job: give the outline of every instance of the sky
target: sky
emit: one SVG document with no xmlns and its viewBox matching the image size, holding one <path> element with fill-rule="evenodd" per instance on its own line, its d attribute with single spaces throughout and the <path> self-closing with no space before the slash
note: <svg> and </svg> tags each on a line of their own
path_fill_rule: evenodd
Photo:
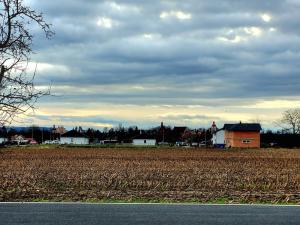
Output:
<svg viewBox="0 0 300 225">
<path fill-rule="evenodd" d="M 51 23 L 56 34 L 52 40 L 47 40 L 36 27 L 31 27 L 35 35 L 33 48 L 35 52 L 29 70 L 37 65 L 36 85 L 40 88 L 51 85 L 51 96 L 40 99 L 33 116 L 27 119 L 29 123 L 49 126 L 54 124 L 69 127 L 77 126 L 101 128 L 121 125 L 126 126 L 135 125 L 146 128 L 159 125 L 161 121 L 171 126 L 208 127 L 215 121 L 220 128 L 227 122 L 261 122 L 265 129 L 276 128 L 274 121 L 279 119 L 283 111 L 291 108 L 300 107 L 300 0 L 294 0 L 184 0 L 153 0 L 149 1 L 137 0 L 117 0 L 113 1 L 87 0 L 25 0 L 26 4 L 43 13 L 47 22 Z"/>
</svg>

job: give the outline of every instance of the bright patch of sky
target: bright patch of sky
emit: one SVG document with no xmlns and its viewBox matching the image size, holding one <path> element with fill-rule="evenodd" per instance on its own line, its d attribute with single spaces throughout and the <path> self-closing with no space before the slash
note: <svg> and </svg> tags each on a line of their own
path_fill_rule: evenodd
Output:
<svg viewBox="0 0 300 225">
<path fill-rule="evenodd" d="M 253 36 L 257 37 L 261 36 L 263 32 L 261 28 L 257 27 L 247 27 L 245 28 L 244 29 L 245 33 Z"/>
<path fill-rule="evenodd" d="M 171 17 L 176 18 L 180 20 L 190 20 L 192 17 L 193 16 L 189 13 L 181 11 L 175 11 L 171 10 L 173 11 L 165 11 L 160 14 L 160 18 L 162 19 L 166 19 Z"/>
<path fill-rule="evenodd" d="M 261 17 L 263 21 L 267 23 L 271 21 L 272 19 L 272 17 L 268 14 L 262 14 Z"/>
<path fill-rule="evenodd" d="M 97 24 L 100 28 L 101 27 L 109 29 L 118 24 L 117 23 L 117 22 L 114 21 L 110 18 L 106 17 L 102 17 L 98 19 Z"/>
</svg>

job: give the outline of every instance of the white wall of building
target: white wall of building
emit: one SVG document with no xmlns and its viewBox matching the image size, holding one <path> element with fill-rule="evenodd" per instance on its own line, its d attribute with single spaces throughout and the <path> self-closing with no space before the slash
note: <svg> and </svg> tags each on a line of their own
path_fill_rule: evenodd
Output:
<svg viewBox="0 0 300 225">
<path fill-rule="evenodd" d="M 75 138 L 69 137 L 61 137 L 60 142 L 60 144 L 67 144 L 82 145 L 88 145 L 89 143 L 89 139 L 84 137 L 73 137 Z"/>
<path fill-rule="evenodd" d="M 1 144 L 8 141 L 8 139 L 3 137 L 0 137 L 0 144 Z"/>
<path fill-rule="evenodd" d="M 155 146 L 156 144 L 156 140 L 154 139 L 133 139 L 133 145 L 140 146 Z"/>
<path fill-rule="evenodd" d="M 217 132 L 213 134 L 213 140 L 212 138 L 213 144 L 213 145 L 220 144 L 225 144 L 225 130 L 221 130 L 217 131 Z"/>
</svg>

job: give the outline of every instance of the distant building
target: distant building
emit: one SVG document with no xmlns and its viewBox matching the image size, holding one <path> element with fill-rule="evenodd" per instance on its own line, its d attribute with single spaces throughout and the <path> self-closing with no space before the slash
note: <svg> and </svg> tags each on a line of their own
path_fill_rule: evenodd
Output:
<svg viewBox="0 0 300 225">
<path fill-rule="evenodd" d="M 220 148 L 224 148 L 225 146 L 225 131 L 222 127 L 222 129 L 218 129 L 216 124 L 214 121 L 211 128 L 210 128 L 212 135 L 212 143 L 214 147 Z"/>
<path fill-rule="evenodd" d="M 19 145 L 22 144 L 28 144 L 29 142 L 24 136 L 20 135 L 15 135 L 11 137 L 11 142 Z"/>
<path fill-rule="evenodd" d="M 155 146 L 157 142 L 155 138 L 146 134 L 141 134 L 133 138 L 133 142 L 132 140 L 133 145 L 138 146 Z"/>
<path fill-rule="evenodd" d="M 240 123 L 236 124 L 225 124 L 223 128 L 221 129 L 217 129 L 215 125 L 212 130 L 213 134 L 212 142 L 214 147 L 222 148 L 224 147 L 231 148 L 229 147 L 244 148 L 260 148 L 260 136 L 261 126 L 260 124 L 252 123 Z"/>
<path fill-rule="evenodd" d="M 0 144 L 3 144 L 7 142 L 8 140 L 8 138 L 3 136 L 0 136 Z"/>
<path fill-rule="evenodd" d="M 225 147 L 225 130 L 223 129 L 218 129 L 220 130 L 216 130 L 213 134 L 212 141 L 212 143 L 214 147 L 223 148 Z"/>
<path fill-rule="evenodd" d="M 62 135 L 61 136 L 60 140 L 60 144 L 66 144 L 83 145 L 88 145 L 89 143 L 89 138 L 85 135 L 84 134 L 79 132 L 75 130 L 70 130 L 72 131 L 67 132 Z"/>
<path fill-rule="evenodd" d="M 52 131 L 54 134 L 58 134 L 61 135 L 67 132 L 65 128 L 63 126 L 59 126 L 57 127 L 54 125 L 52 129 Z"/>
<path fill-rule="evenodd" d="M 34 139 L 32 138 L 25 138 L 28 142 L 28 144 L 35 145 L 39 143 Z"/>
<path fill-rule="evenodd" d="M 248 148 L 260 148 L 260 137 L 261 125 L 256 123 L 240 123 L 236 124 L 225 124 L 223 130 L 224 128 L 225 134 L 225 141 L 226 147 Z"/>
<path fill-rule="evenodd" d="M 107 145 L 118 144 L 118 140 L 101 140 L 98 142 L 102 145 Z"/>
</svg>

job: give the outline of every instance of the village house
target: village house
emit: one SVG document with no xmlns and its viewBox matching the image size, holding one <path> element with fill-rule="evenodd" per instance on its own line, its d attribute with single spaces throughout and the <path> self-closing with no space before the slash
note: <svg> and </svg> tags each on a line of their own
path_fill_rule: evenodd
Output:
<svg viewBox="0 0 300 225">
<path fill-rule="evenodd" d="M 60 142 L 60 144 L 65 144 L 82 145 L 88 145 L 89 143 L 89 138 L 85 135 L 82 133 L 75 130 L 71 130 L 71 131 L 65 133 L 61 135 Z"/>
<path fill-rule="evenodd" d="M 52 133 L 55 134 L 62 135 L 66 133 L 67 132 L 65 128 L 63 126 L 59 126 L 57 127 L 54 125 L 52 129 Z"/>
<path fill-rule="evenodd" d="M 214 129 L 212 141 L 214 146 L 216 147 L 237 148 L 260 148 L 260 137 L 261 125 L 257 123 L 240 123 L 242 122 L 235 124 L 225 124 L 223 128 L 222 129 L 218 129 L 213 125 Z"/>
<path fill-rule="evenodd" d="M 8 140 L 7 136 L 1 134 L 0 137 L 0 145 L 6 143 Z"/>
<path fill-rule="evenodd" d="M 23 144 L 27 144 L 29 143 L 29 139 L 28 141 L 23 135 L 13 135 L 11 138 L 11 142 L 15 144 L 21 145 Z"/>
<path fill-rule="evenodd" d="M 155 146 L 157 142 L 155 138 L 146 134 L 141 134 L 133 138 L 132 144 L 135 146 Z"/>
</svg>

